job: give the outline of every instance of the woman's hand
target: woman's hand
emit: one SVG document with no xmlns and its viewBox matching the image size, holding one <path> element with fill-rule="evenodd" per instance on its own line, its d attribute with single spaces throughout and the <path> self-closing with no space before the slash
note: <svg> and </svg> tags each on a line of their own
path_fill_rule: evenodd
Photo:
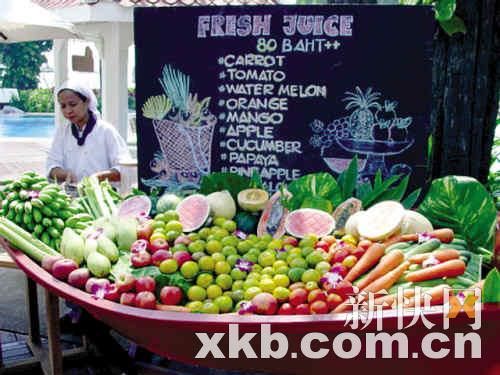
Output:
<svg viewBox="0 0 500 375">
<path fill-rule="evenodd" d="M 77 178 L 75 174 L 72 171 L 63 169 L 64 168 L 56 167 L 50 171 L 50 177 L 58 182 L 77 183 Z"/>
<path fill-rule="evenodd" d="M 99 181 L 107 180 L 111 182 L 119 182 L 121 178 L 120 172 L 115 169 L 109 169 L 111 170 L 106 170 L 95 173 L 93 176 L 97 177 Z"/>
</svg>

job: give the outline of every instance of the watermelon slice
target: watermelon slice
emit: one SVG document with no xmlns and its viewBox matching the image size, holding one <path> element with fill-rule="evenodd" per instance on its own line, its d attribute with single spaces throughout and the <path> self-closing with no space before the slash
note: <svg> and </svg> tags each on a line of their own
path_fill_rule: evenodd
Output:
<svg viewBox="0 0 500 375">
<path fill-rule="evenodd" d="M 285 230 L 291 235 L 295 237 L 302 238 L 308 235 L 315 235 L 318 237 L 322 237 L 331 233 L 335 227 L 335 221 L 331 215 L 326 212 L 320 210 L 308 208 L 303 208 L 291 212 L 288 215 L 285 222 Z"/>
<path fill-rule="evenodd" d="M 137 219 L 148 216 L 151 210 L 152 206 L 150 199 L 144 195 L 130 197 L 119 204 L 117 212 L 118 217 L 122 218 L 126 218 L 128 217 Z"/>
<path fill-rule="evenodd" d="M 177 205 L 176 210 L 179 216 L 179 220 L 183 227 L 183 232 L 191 232 L 196 230 L 202 226 L 206 221 L 209 215 L 210 211 L 210 207 L 209 203 L 207 199 L 204 195 L 199 194 L 195 194 L 185 198 Z"/>
</svg>

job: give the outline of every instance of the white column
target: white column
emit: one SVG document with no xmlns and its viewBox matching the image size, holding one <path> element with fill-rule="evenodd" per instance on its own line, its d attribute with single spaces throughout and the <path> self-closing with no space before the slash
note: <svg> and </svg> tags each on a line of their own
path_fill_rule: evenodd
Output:
<svg viewBox="0 0 500 375">
<path fill-rule="evenodd" d="M 126 140 L 128 127 L 127 78 L 128 54 L 128 47 L 132 43 L 130 30 L 131 24 L 114 22 L 109 24 L 103 32 L 102 81 L 102 86 L 103 119 L 109 122 L 117 128 L 121 136 Z"/>
<path fill-rule="evenodd" d="M 68 40 L 58 39 L 54 41 L 53 49 L 54 51 L 54 61 L 55 77 L 54 79 L 55 91 L 60 87 L 63 82 L 68 79 L 69 70 L 68 65 Z M 54 108 L 56 124 L 60 125 L 64 122 L 64 118 L 60 110 L 59 106 L 57 102 L 57 97 L 55 97 Z M 54 96 L 56 96 L 57 92 L 54 92 Z"/>
</svg>

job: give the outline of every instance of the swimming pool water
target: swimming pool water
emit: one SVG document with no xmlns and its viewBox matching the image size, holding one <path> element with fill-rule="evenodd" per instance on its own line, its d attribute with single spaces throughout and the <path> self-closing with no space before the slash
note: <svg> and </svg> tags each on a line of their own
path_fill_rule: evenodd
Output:
<svg viewBox="0 0 500 375">
<path fill-rule="evenodd" d="M 21 116 L 15 115 L 0 115 L 0 137 L 22 137 L 45 138 L 51 138 L 55 131 L 55 125 L 54 116 L 33 116 L 25 115 Z"/>
</svg>

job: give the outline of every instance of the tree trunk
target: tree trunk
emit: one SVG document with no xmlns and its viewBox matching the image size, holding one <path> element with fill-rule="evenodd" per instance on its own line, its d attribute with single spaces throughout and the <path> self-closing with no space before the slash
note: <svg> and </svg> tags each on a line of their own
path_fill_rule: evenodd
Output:
<svg viewBox="0 0 500 375">
<path fill-rule="evenodd" d="M 435 136 L 434 143 L 433 178 L 449 174 L 469 175 L 477 178 L 482 182 L 486 182 L 490 163 L 492 143 L 494 136 L 498 106 L 500 83 L 500 62 L 499 57 L 500 43 L 498 19 L 494 19 L 500 9 L 498 0 L 458 0 L 456 14 L 464 20 L 467 30 L 465 35 L 459 34 L 449 38 L 440 28 L 436 35 L 433 74 L 433 109 L 431 119 Z"/>
</svg>

